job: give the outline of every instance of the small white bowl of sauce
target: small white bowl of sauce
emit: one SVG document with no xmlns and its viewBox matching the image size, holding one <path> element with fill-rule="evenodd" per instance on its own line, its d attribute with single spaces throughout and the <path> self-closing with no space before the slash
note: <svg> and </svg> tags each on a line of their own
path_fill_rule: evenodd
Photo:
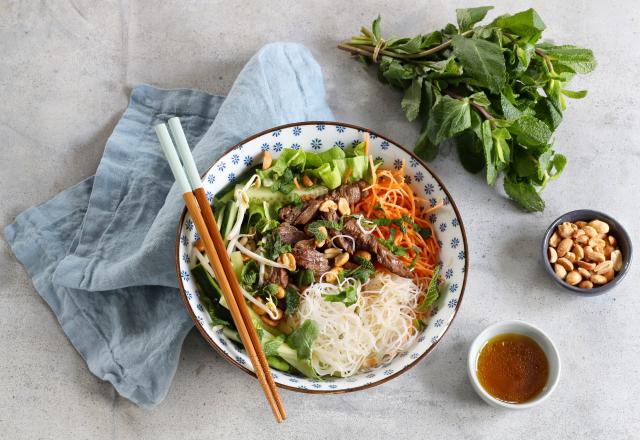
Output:
<svg viewBox="0 0 640 440">
<path fill-rule="evenodd" d="M 544 401 L 554 390 L 559 380 L 561 364 L 557 349 L 551 340 L 543 331 L 532 325 L 521 321 L 506 321 L 491 325 L 478 335 L 472 343 L 468 354 L 468 373 L 472 386 L 481 398 L 492 406 L 513 409 L 525 409 L 530 408 Z"/>
</svg>

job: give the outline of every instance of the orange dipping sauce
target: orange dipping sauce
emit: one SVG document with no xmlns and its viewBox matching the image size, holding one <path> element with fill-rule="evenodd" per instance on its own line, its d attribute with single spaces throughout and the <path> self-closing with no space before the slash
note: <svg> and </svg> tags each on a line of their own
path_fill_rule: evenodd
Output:
<svg viewBox="0 0 640 440">
<path fill-rule="evenodd" d="M 477 362 L 477 376 L 482 387 L 493 397 L 509 403 L 522 403 L 532 400 L 543 390 L 547 383 L 549 375 L 549 364 L 546 356 L 539 344 L 530 337 L 519 334 L 507 333 L 495 336 L 487 342 L 480 352 Z"/>
</svg>

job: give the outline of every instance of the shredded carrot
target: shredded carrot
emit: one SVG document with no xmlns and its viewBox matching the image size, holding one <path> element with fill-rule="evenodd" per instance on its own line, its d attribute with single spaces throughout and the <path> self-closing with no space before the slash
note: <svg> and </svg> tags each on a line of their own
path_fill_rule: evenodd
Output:
<svg viewBox="0 0 640 440">
<path fill-rule="evenodd" d="M 408 216 L 414 224 L 423 230 L 429 229 L 431 233 L 426 238 L 417 231 L 410 223 L 402 222 L 402 230 L 398 224 L 383 225 L 377 226 L 373 233 L 378 239 L 387 240 L 393 235 L 393 244 L 398 247 L 403 248 L 405 254 L 397 257 L 408 267 L 414 265 L 412 270 L 415 283 L 424 290 L 428 284 L 439 259 L 440 247 L 437 240 L 435 227 L 427 220 L 427 215 L 443 206 L 442 201 L 432 207 L 428 207 L 426 199 L 415 196 L 412 189 L 404 180 L 405 170 L 405 162 L 399 170 L 376 170 L 373 182 L 367 189 L 367 195 L 354 206 L 353 212 L 361 214 L 370 219 L 400 219 L 404 216 Z"/>
<path fill-rule="evenodd" d="M 301 189 L 301 187 L 299 183 L 298 182 L 297 177 L 298 176 L 294 177 L 293 182 L 295 187 L 299 190 Z"/>
</svg>

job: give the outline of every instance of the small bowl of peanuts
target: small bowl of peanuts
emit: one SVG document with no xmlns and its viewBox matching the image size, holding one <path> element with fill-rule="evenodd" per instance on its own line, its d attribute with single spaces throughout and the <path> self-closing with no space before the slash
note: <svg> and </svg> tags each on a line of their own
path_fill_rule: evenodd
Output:
<svg viewBox="0 0 640 440">
<path fill-rule="evenodd" d="M 611 217 L 601 212 L 583 209 L 566 213 L 554 221 L 547 230 L 542 243 L 542 256 L 545 268 L 557 284 L 571 291 L 586 295 L 598 295 L 604 293 L 620 283 L 626 274 L 630 265 L 632 256 L 632 246 L 630 238 L 623 226 Z"/>
</svg>

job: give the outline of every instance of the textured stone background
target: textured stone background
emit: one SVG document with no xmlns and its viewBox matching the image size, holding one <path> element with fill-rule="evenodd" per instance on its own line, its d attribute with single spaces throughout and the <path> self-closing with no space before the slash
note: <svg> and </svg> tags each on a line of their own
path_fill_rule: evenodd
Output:
<svg viewBox="0 0 640 440">
<path fill-rule="evenodd" d="M 432 165 L 446 183 L 462 213 L 469 236 L 471 265 L 468 285 L 459 316 L 435 351 L 407 374 L 380 387 L 349 395 L 314 396 L 282 391 L 290 420 L 277 427 L 254 380 L 221 359 L 194 331 L 186 340 L 176 378 L 165 402 L 153 412 L 142 410 L 116 395 L 111 386 L 92 377 L 4 242 L 0 239 L 0 437 L 16 439 L 53 438 L 129 439 L 266 438 L 444 438 L 467 439 L 520 438 L 637 438 L 640 427 L 640 331 L 637 263 L 623 285 L 608 295 L 584 299 L 558 290 L 544 272 L 538 257 L 539 240 L 549 222 L 562 213 L 579 207 L 606 210 L 626 225 L 639 247 L 640 184 L 638 180 L 640 119 L 638 66 L 639 12 L 635 1 L 496 2 L 494 15 L 535 6 L 548 26 L 547 38 L 593 48 L 600 65 L 592 75 L 576 79 L 574 89 L 589 88 L 588 98 L 572 103 L 556 136 L 556 146 L 571 160 L 563 176 L 546 190 L 547 210 L 542 214 L 522 214 L 478 177 L 465 173 L 452 152 L 444 152 Z M 225 95 L 243 64 L 261 45 L 278 40 L 306 43 L 324 70 L 329 102 L 340 120 L 366 125 L 408 146 L 416 139 L 417 126 L 403 121 L 397 93 L 379 84 L 335 45 L 382 13 L 384 34 L 412 34 L 437 28 L 455 19 L 454 7 L 478 5 L 477 1 L 245 1 L 162 1 L 3 1 L 0 9 L 0 225 L 9 224 L 18 213 L 94 173 L 107 138 L 126 105 L 131 86 L 143 82 L 163 87 L 193 87 Z M 544 328 L 559 346 L 563 363 L 562 377 L 554 395 L 540 407 L 526 412 L 506 412 L 488 407 L 475 395 L 466 378 L 465 353 L 473 337 L 491 322 L 521 318 Z"/>
</svg>

